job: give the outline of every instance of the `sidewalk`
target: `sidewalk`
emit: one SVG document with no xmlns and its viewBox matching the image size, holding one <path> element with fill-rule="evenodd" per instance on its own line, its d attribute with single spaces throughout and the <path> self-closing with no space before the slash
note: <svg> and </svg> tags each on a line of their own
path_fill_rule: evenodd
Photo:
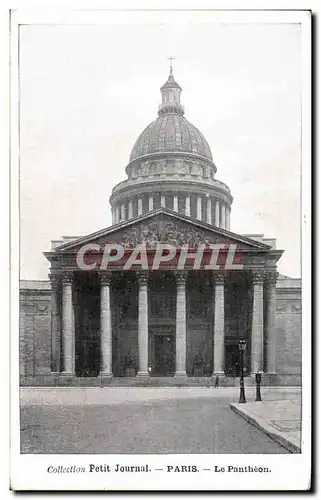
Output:
<svg viewBox="0 0 321 500">
<path fill-rule="evenodd" d="M 230 403 L 231 409 L 252 424 L 260 429 L 280 444 L 293 453 L 301 453 L 301 401 L 299 397 L 292 400 L 257 402 L 250 402 L 242 404 L 236 403 Z"/>
</svg>

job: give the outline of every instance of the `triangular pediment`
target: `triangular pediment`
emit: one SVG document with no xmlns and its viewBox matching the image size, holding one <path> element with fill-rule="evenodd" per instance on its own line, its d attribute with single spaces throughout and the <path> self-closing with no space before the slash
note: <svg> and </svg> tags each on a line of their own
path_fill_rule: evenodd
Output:
<svg viewBox="0 0 321 500">
<path fill-rule="evenodd" d="M 121 244 L 126 248 L 133 248 L 142 243 L 146 244 L 146 248 L 155 248 L 158 243 L 165 243 L 179 247 L 187 243 L 189 247 L 195 248 L 202 244 L 224 244 L 229 245 L 236 244 L 240 249 L 249 250 L 268 251 L 271 247 L 265 244 L 194 219 L 165 208 L 155 210 L 136 218 L 122 222 L 80 238 L 74 241 L 63 244 L 56 248 L 54 252 L 76 252 L 84 245 L 92 243 L 100 246 L 114 243 Z"/>
</svg>

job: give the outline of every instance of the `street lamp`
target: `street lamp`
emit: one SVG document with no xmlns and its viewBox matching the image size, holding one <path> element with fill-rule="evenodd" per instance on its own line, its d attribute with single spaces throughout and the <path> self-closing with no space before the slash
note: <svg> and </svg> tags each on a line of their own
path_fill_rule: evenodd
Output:
<svg viewBox="0 0 321 500">
<path fill-rule="evenodd" d="M 241 339 L 238 344 L 239 349 L 240 353 L 241 377 L 240 375 L 240 394 L 239 403 L 246 403 L 245 393 L 244 384 L 244 352 L 246 351 L 247 345 L 245 340 Z"/>
</svg>

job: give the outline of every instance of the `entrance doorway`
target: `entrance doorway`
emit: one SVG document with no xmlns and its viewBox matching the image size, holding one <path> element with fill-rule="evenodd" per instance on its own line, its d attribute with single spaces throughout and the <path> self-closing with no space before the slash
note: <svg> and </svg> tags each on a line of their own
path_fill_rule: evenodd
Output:
<svg viewBox="0 0 321 500">
<path fill-rule="evenodd" d="M 153 346 L 152 367 L 152 375 L 157 376 L 173 376 L 175 369 L 175 340 L 174 335 L 154 334 L 153 337 Z"/>
<path fill-rule="evenodd" d="M 228 376 L 232 376 L 236 377 L 240 376 L 240 354 L 239 350 L 238 345 L 226 345 L 225 348 L 225 357 L 226 373 Z"/>
<path fill-rule="evenodd" d="M 77 276 L 76 281 L 75 306 L 75 373 L 77 377 L 97 377 L 100 371 L 100 285 L 97 277 L 84 273 Z"/>
<path fill-rule="evenodd" d="M 75 373 L 77 377 L 97 377 L 99 373 L 100 369 L 100 348 L 99 339 L 95 338 L 86 338 L 76 342 L 75 363 Z"/>
<path fill-rule="evenodd" d="M 240 353 L 239 349 L 238 344 L 230 344 L 225 346 L 225 372 L 227 376 L 235 377 L 239 377 L 241 374 L 241 364 Z M 245 376 L 248 375 L 248 359 L 245 351 L 244 360 L 244 365 L 243 372 Z"/>
</svg>

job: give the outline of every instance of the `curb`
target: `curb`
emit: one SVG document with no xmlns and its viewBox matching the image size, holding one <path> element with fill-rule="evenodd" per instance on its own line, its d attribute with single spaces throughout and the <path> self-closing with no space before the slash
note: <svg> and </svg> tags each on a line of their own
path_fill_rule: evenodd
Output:
<svg viewBox="0 0 321 500">
<path fill-rule="evenodd" d="M 261 430 L 266 434 L 272 439 L 277 442 L 285 448 L 292 453 L 301 453 L 301 448 L 288 439 L 279 434 L 268 429 L 264 425 L 260 423 L 253 417 L 244 412 L 237 407 L 236 407 L 234 403 L 230 403 L 230 408 L 237 414 L 243 418 L 248 422 Z"/>
</svg>

